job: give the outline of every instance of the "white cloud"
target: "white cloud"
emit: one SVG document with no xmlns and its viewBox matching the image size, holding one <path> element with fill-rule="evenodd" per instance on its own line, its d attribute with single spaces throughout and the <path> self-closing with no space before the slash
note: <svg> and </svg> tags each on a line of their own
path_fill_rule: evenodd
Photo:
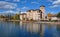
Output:
<svg viewBox="0 0 60 37">
<path fill-rule="evenodd" d="M 20 0 L 4 0 L 7 1 L 11 1 L 16 2 L 20 2 Z"/>
<path fill-rule="evenodd" d="M 46 1 L 53 2 L 53 0 L 52 0 L 48 0 Z"/>
<path fill-rule="evenodd" d="M 23 13 L 27 13 L 25 12 L 20 12 Z"/>
<path fill-rule="evenodd" d="M 58 12 L 51 11 L 50 13 L 52 14 L 56 14 Z"/>
<path fill-rule="evenodd" d="M 19 12 L 11 10 L 6 11 L 0 12 L 0 14 L 11 13 L 15 14 L 19 13 Z"/>
<path fill-rule="evenodd" d="M 25 11 L 29 9 L 29 8 L 25 6 L 21 8 L 22 13 L 23 12 L 27 12 Z"/>
<path fill-rule="evenodd" d="M 60 0 L 57 0 L 52 3 L 53 4 L 55 4 L 60 5 Z"/>
<path fill-rule="evenodd" d="M 9 10 L 9 11 L 5 11 L 2 13 L 15 13 L 15 14 L 20 12 Z"/>
<path fill-rule="evenodd" d="M 17 7 L 16 11 L 20 11 L 22 9 L 18 8 Z"/>
<path fill-rule="evenodd" d="M 15 9 L 17 6 L 17 4 L 13 3 L 6 2 L 4 1 L 0 1 L 0 9 L 8 9 L 6 10 Z"/>
<path fill-rule="evenodd" d="M 20 2 L 20 0 L 12 0 L 15 2 Z"/>
<path fill-rule="evenodd" d="M 24 6 L 22 9 L 26 9 L 27 7 Z"/>
<path fill-rule="evenodd" d="M 24 7 L 26 6 L 22 7 L 22 9 L 28 9 L 28 7 Z"/>
<path fill-rule="evenodd" d="M 60 5 L 54 5 L 49 7 L 54 8 L 55 8 L 59 6 L 60 6 Z"/>
<path fill-rule="evenodd" d="M 33 4 L 39 4 L 39 2 L 30 2 Z"/>
<path fill-rule="evenodd" d="M 23 4 L 27 3 L 28 0 L 24 0 L 24 1 L 19 2 Z"/>
<path fill-rule="evenodd" d="M 54 6 L 50 6 L 51 8 L 60 7 L 60 0 L 59 0 L 52 1 L 52 5 Z"/>
</svg>

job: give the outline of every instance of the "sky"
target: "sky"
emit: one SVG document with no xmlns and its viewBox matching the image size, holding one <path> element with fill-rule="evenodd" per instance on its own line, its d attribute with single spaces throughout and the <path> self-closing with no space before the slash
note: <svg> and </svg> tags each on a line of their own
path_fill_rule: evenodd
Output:
<svg viewBox="0 0 60 37">
<path fill-rule="evenodd" d="M 0 0 L 0 13 L 10 13 L 8 12 L 13 13 L 19 13 L 21 11 L 22 12 L 26 12 L 27 10 L 36 9 L 40 9 L 40 6 L 43 5 L 45 6 L 45 12 L 47 13 L 58 14 L 56 13 L 60 12 L 60 0 Z"/>
</svg>

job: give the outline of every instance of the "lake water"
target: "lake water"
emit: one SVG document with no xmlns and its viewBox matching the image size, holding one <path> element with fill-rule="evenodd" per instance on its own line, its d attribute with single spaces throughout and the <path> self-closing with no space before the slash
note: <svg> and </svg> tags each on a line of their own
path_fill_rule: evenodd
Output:
<svg viewBox="0 0 60 37">
<path fill-rule="evenodd" d="M 6 22 L 0 21 L 0 37 L 60 37 L 60 25 L 59 25 L 51 24 L 53 25 L 49 24 L 45 24 L 35 23 L 28 23 L 16 22 Z"/>
</svg>

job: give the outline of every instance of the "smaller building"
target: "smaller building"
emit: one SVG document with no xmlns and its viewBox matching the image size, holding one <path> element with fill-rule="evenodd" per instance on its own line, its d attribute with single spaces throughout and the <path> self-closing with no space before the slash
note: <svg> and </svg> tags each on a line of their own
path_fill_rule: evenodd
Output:
<svg viewBox="0 0 60 37">
<path fill-rule="evenodd" d="M 26 20 L 27 18 L 27 17 L 26 13 L 22 13 L 21 15 L 20 13 L 20 20 Z"/>
<path fill-rule="evenodd" d="M 58 20 L 57 15 L 55 14 L 48 14 L 48 19 L 51 20 Z"/>
<path fill-rule="evenodd" d="M 52 19 L 50 20 L 55 20 L 59 19 L 55 16 L 50 18 Z"/>
</svg>

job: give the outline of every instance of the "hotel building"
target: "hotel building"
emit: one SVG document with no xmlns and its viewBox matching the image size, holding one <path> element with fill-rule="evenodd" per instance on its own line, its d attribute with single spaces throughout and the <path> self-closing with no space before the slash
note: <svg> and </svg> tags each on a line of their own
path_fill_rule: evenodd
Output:
<svg viewBox="0 0 60 37">
<path fill-rule="evenodd" d="M 26 21 L 28 19 L 28 20 L 45 20 L 45 6 L 40 6 L 40 9 L 36 9 L 36 10 L 29 10 L 24 14 L 23 15 L 20 15 L 20 19 L 23 20 L 23 18 L 26 18 Z M 23 15 L 25 15 L 25 17 Z M 22 17 L 23 17 L 23 18 Z"/>
</svg>

